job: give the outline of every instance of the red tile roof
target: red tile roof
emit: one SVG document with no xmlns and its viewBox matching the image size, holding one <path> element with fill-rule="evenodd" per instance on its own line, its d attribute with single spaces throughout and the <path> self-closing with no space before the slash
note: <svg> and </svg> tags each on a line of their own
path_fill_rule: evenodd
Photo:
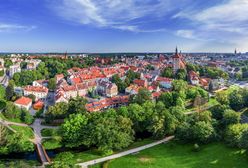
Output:
<svg viewBox="0 0 248 168">
<path fill-rule="evenodd" d="M 25 91 L 38 92 L 43 92 L 48 93 L 48 88 L 47 88 L 43 86 L 33 86 L 27 85 L 29 86 L 25 86 L 24 89 Z"/>
<path fill-rule="evenodd" d="M 135 84 L 139 86 L 146 87 L 145 84 L 146 86 L 146 81 L 145 80 L 137 79 L 136 79 L 132 82 Z"/>
<path fill-rule="evenodd" d="M 33 106 L 34 109 L 37 110 L 42 109 L 44 105 L 44 102 L 40 100 L 38 100 Z"/>
<path fill-rule="evenodd" d="M 31 103 L 32 103 L 32 99 L 31 99 L 27 97 L 22 97 L 18 99 L 13 103 L 21 105 L 25 105 L 25 106 Z"/>
<path fill-rule="evenodd" d="M 157 77 L 156 81 L 161 82 L 172 82 L 173 79 L 164 77 Z"/>
<path fill-rule="evenodd" d="M 124 103 L 128 103 L 129 101 L 129 96 L 115 96 L 117 97 L 108 98 L 101 100 L 97 102 L 90 103 L 85 106 L 87 110 L 91 112 L 96 111 L 100 111 L 102 109 L 107 108 L 111 106 Z"/>
</svg>

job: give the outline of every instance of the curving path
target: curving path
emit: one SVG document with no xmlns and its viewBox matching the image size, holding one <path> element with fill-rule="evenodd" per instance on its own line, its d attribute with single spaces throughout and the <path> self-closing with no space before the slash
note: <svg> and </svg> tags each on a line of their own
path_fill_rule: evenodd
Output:
<svg viewBox="0 0 248 168">
<path fill-rule="evenodd" d="M 53 126 L 47 126 L 41 125 L 41 121 L 40 119 L 36 119 L 33 124 L 29 125 L 22 123 L 20 123 L 12 122 L 0 119 L 0 124 L 1 124 L 5 126 L 9 129 L 15 133 L 16 133 L 16 130 L 10 127 L 10 125 L 14 125 L 18 126 L 29 127 L 33 128 L 33 132 L 35 137 L 34 138 L 29 140 L 34 143 L 36 147 L 39 158 L 43 165 L 46 165 L 50 163 L 51 162 L 50 159 L 47 154 L 44 148 L 41 143 L 43 138 L 41 135 L 41 130 L 45 128 L 57 128 Z M 50 138 L 48 137 L 43 137 L 46 138 Z"/>
<path fill-rule="evenodd" d="M 132 149 L 122 152 L 105 157 L 89 161 L 77 164 L 77 166 L 79 166 L 83 168 L 87 168 L 88 166 L 103 162 L 114 159 L 124 156 L 141 151 L 145 149 L 147 149 L 163 143 L 167 143 L 168 142 L 174 138 L 174 136 L 170 136 L 168 137 L 167 137 L 163 139 L 146 145 Z"/>
</svg>

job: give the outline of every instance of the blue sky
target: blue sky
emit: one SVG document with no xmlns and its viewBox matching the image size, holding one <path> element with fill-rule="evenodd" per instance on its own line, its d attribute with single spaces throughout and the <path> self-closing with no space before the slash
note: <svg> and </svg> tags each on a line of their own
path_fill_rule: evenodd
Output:
<svg viewBox="0 0 248 168">
<path fill-rule="evenodd" d="M 161 52 L 174 51 L 176 44 L 182 51 L 189 52 L 233 52 L 236 47 L 238 51 L 248 51 L 248 0 L 2 0 L 0 4 L 0 52 L 108 52 Z"/>
</svg>

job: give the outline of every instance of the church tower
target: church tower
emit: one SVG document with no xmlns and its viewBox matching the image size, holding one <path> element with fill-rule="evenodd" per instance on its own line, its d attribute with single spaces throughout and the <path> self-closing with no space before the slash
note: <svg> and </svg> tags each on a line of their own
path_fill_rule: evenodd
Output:
<svg viewBox="0 0 248 168">
<path fill-rule="evenodd" d="M 173 61 L 173 72 L 176 73 L 179 68 L 180 70 L 180 64 L 181 56 L 179 55 L 177 47 L 176 46 L 175 55 L 172 57 Z"/>
</svg>

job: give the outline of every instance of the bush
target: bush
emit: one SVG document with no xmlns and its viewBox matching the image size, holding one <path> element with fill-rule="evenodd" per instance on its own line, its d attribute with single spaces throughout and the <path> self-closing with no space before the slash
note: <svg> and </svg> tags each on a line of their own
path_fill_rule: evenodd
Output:
<svg viewBox="0 0 248 168">
<path fill-rule="evenodd" d="M 43 108 L 41 109 L 36 112 L 34 117 L 37 118 L 43 118 L 42 113 L 43 115 Z"/>
<path fill-rule="evenodd" d="M 2 100 L 0 100 L 0 110 L 4 109 L 6 106 L 6 102 Z"/>
<path fill-rule="evenodd" d="M 109 166 L 110 160 L 107 160 L 109 161 L 104 161 L 106 162 L 102 163 L 101 167 L 104 168 L 108 168 Z"/>
<path fill-rule="evenodd" d="M 225 133 L 225 137 L 224 138 L 228 145 L 233 146 L 238 146 L 243 133 L 244 132 L 248 130 L 248 124 L 233 124 L 235 125 L 230 125 L 227 129 Z"/>
<path fill-rule="evenodd" d="M 42 129 L 41 132 L 42 136 L 46 136 L 44 137 L 49 136 L 55 136 L 56 135 L 56 131 L 58 130 L 46 128 L 44 129 Z"/>
<path fill-rule="evenodd" d="M 198 144 L 196 144 L 198 143 L 194 144 L 193 149 L 192 151 L 197 152 L 201 149 L 200 148 Z"/>
</svg>

